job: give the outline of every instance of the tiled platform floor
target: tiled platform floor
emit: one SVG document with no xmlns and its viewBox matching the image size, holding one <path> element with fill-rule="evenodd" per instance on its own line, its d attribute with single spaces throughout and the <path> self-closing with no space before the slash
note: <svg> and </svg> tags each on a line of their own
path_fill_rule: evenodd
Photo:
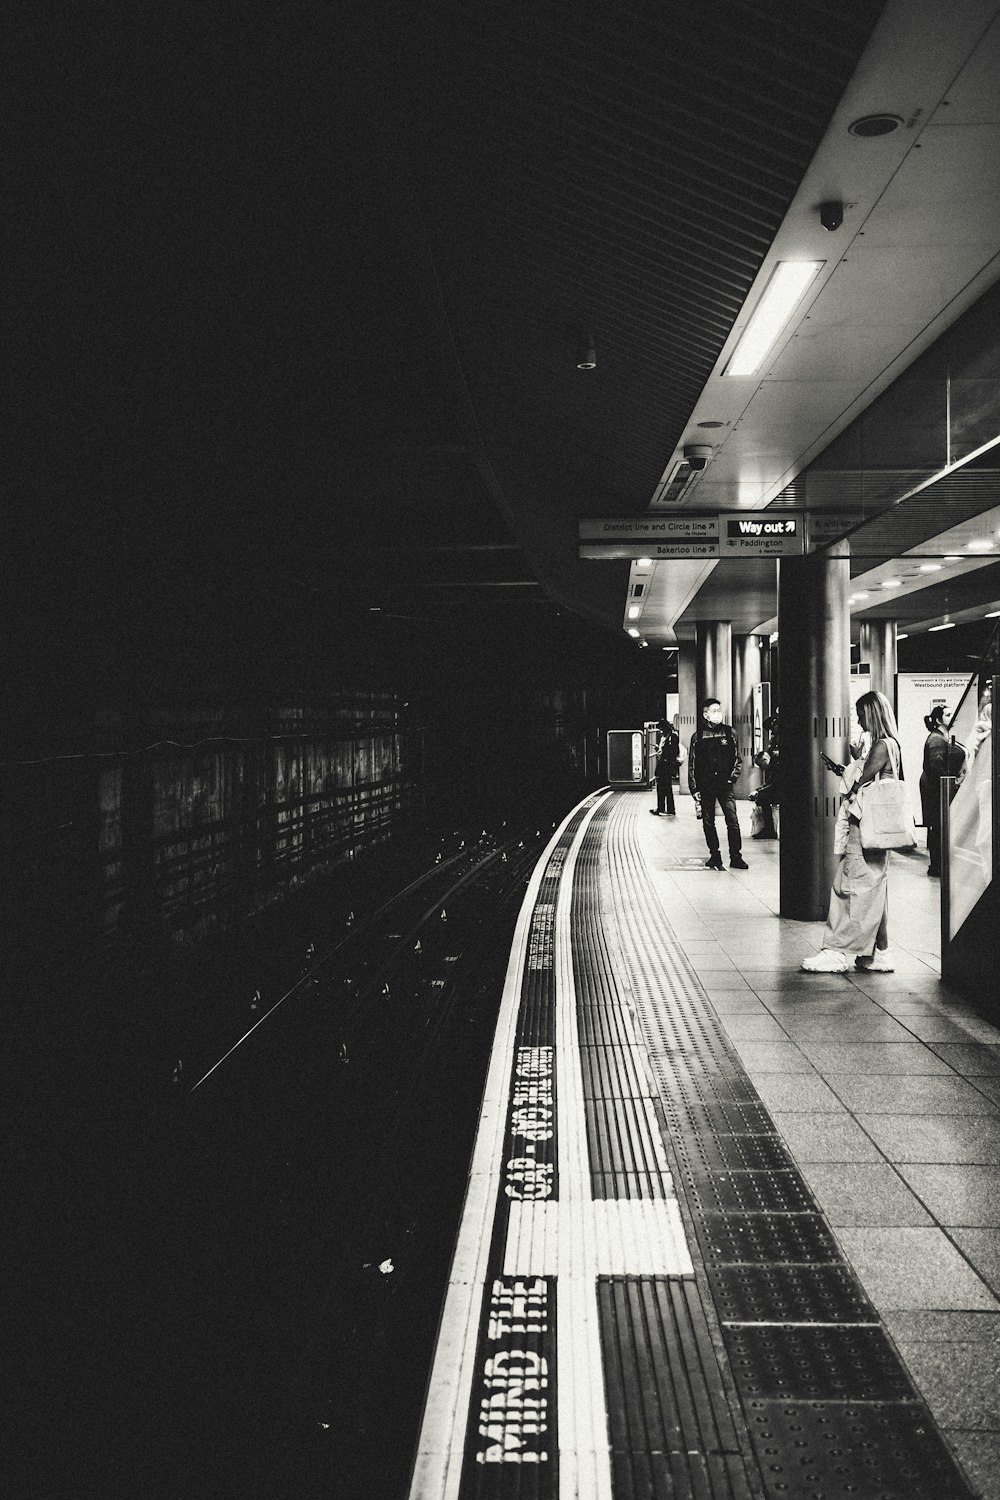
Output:
<svg viewBox="0 0 1000 1500">
<path fill-rule="evenodd" d="M 1000 1032 L 983 1011 L 939 982 L 938 882 L 926 877 L 926 855 L 891 856 L 889 937 L 898 964 L 895 974 L 808 975 L 798 970 L 802 958 L 820 948 L 823 923 L 801 923 L 778 917 L 778 844 L 744 838 L 749 871 L 707 871 L 695 862 L 708 855 L 690 798 L 680 797 L 676 818 L 646 816 L 655 794 L 634 793 L 643 851 L 670 922 L 762 1097 L 922 1393 L 972 1481 L 989 1500 L 1000 1500 Z M 748 828 L 749 808 L 741 804 L 741 823 Z"/>
</svg>

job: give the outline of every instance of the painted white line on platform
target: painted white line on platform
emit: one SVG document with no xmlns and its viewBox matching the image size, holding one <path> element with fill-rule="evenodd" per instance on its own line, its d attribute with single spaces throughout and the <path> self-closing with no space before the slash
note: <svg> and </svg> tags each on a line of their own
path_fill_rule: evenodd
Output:
<svg viewBox="0 0 1000 1500">
<path fill-rule="evenodd" d="M 507 1276 L 584 1276 L 596 1280 L 599 1275 L 628 1276 L 692 1276 L 693 1268 L 676 1199 L 635 1199 L 511 1204 L 503 1273 Z"/>
</svg>

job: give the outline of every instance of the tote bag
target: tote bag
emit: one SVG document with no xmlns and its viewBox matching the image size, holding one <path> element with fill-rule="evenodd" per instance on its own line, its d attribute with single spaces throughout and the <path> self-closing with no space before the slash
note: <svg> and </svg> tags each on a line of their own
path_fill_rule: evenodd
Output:
<svg viewBox="0 0 1000 1500">
<path fill-rule="evenodd" d="M 917 844 L 914 822 L 905 786 L 898 777 L 897 761 L 898 751 L 894 741 L 886 740 L 893 777 L 877 779 L 863 789 L 860 825 L 860 840 L 863 848 L 873 850 L 910 850 Z"/>
</svg>

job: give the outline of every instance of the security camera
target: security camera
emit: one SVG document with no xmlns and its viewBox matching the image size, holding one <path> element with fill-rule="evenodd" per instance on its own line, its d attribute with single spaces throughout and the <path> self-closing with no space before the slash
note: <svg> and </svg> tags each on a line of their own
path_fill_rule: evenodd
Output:
<svg viewBox="0 0 1000 1500">
<path fill-rule="evenodd" d="M 699 472 L 705 469 L 713 455 L 713 448 L 709 445 L 685 445 L 684 450 L 684 458 L 692 471 Z"/>
<path fill-rule="evenodd" d="M 828 231 L 834 231 L 840 228 L 843 222 L 844 212 L 843 202 L 830 200 L 820 204 L 819 209 L 820 220 L 824 228 Z"/>
</svg>

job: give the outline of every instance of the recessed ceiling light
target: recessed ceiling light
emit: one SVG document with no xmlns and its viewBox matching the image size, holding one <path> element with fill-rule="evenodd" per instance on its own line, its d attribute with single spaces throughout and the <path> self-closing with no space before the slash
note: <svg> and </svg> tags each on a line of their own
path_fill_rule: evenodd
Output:
<svg viewBox="0 0 1000 1500">
<path fill-rule="evenodd" d="M 640 614 L 640 608 L 637 606 L 633 606 L 628 609 L 628 613 L 627 617 L 632 620 L 634 620 L 638 618 Z"/>
<path fill-rule="evenodd" d="M 950 622 L 929 628 L 932 633 L 933 632 L 941 631 L 952 628 L 955 628 L 955 622 Z"/>
<path fill-rule="evenodd" d="M 992 541 L 987 539 L 978 539 L 966 543 L 966 550 L 979 551 L 992 550 L 994 545 Z"/>
<path fill-rule="evenodd" d="M 898 578 L 890 578 L 882 580 L 881 585 L 882 589 L 890 589 L 902 586 L 902 580 Z"/>
<path fill-rule="evenodd" d="M 943 561 L 955 561 L 964 560 L 960 554 L 946 554 Z"/>
<path fill-rule="evenodd" d="M 893 132 L 903 123 L 902 118 L 895 114 L 879 112 L 860 117 L 851 122 L 848 127 L 849 132 L 861 138 L 872 138 L 886 135 Z"/>
<path fill-rule="evenodd" d="M 940 571 L 943 565 L 939 563 L 927 563 L 920 565 L 920 571 L 925 572 Z"/>
<path fill-rule="evenodd" d="M 627 633 L 632 637 L 637 639 L 640 635 L 640 631 L 633 627 L 629 627 Z"/>
<path fill-rule="evenodd" d="M 869 594 L 866 592 L 858 592 L 850 596 L 850 602 L 855 602 L 859 600 L 868 598 Z"/>
<path fill-rule="evenodd" d="M 646 557 L 637 559 L 637 565 L 641 567 L 647 567 L 652 565 L 652 559 Z"/>
</svg>

